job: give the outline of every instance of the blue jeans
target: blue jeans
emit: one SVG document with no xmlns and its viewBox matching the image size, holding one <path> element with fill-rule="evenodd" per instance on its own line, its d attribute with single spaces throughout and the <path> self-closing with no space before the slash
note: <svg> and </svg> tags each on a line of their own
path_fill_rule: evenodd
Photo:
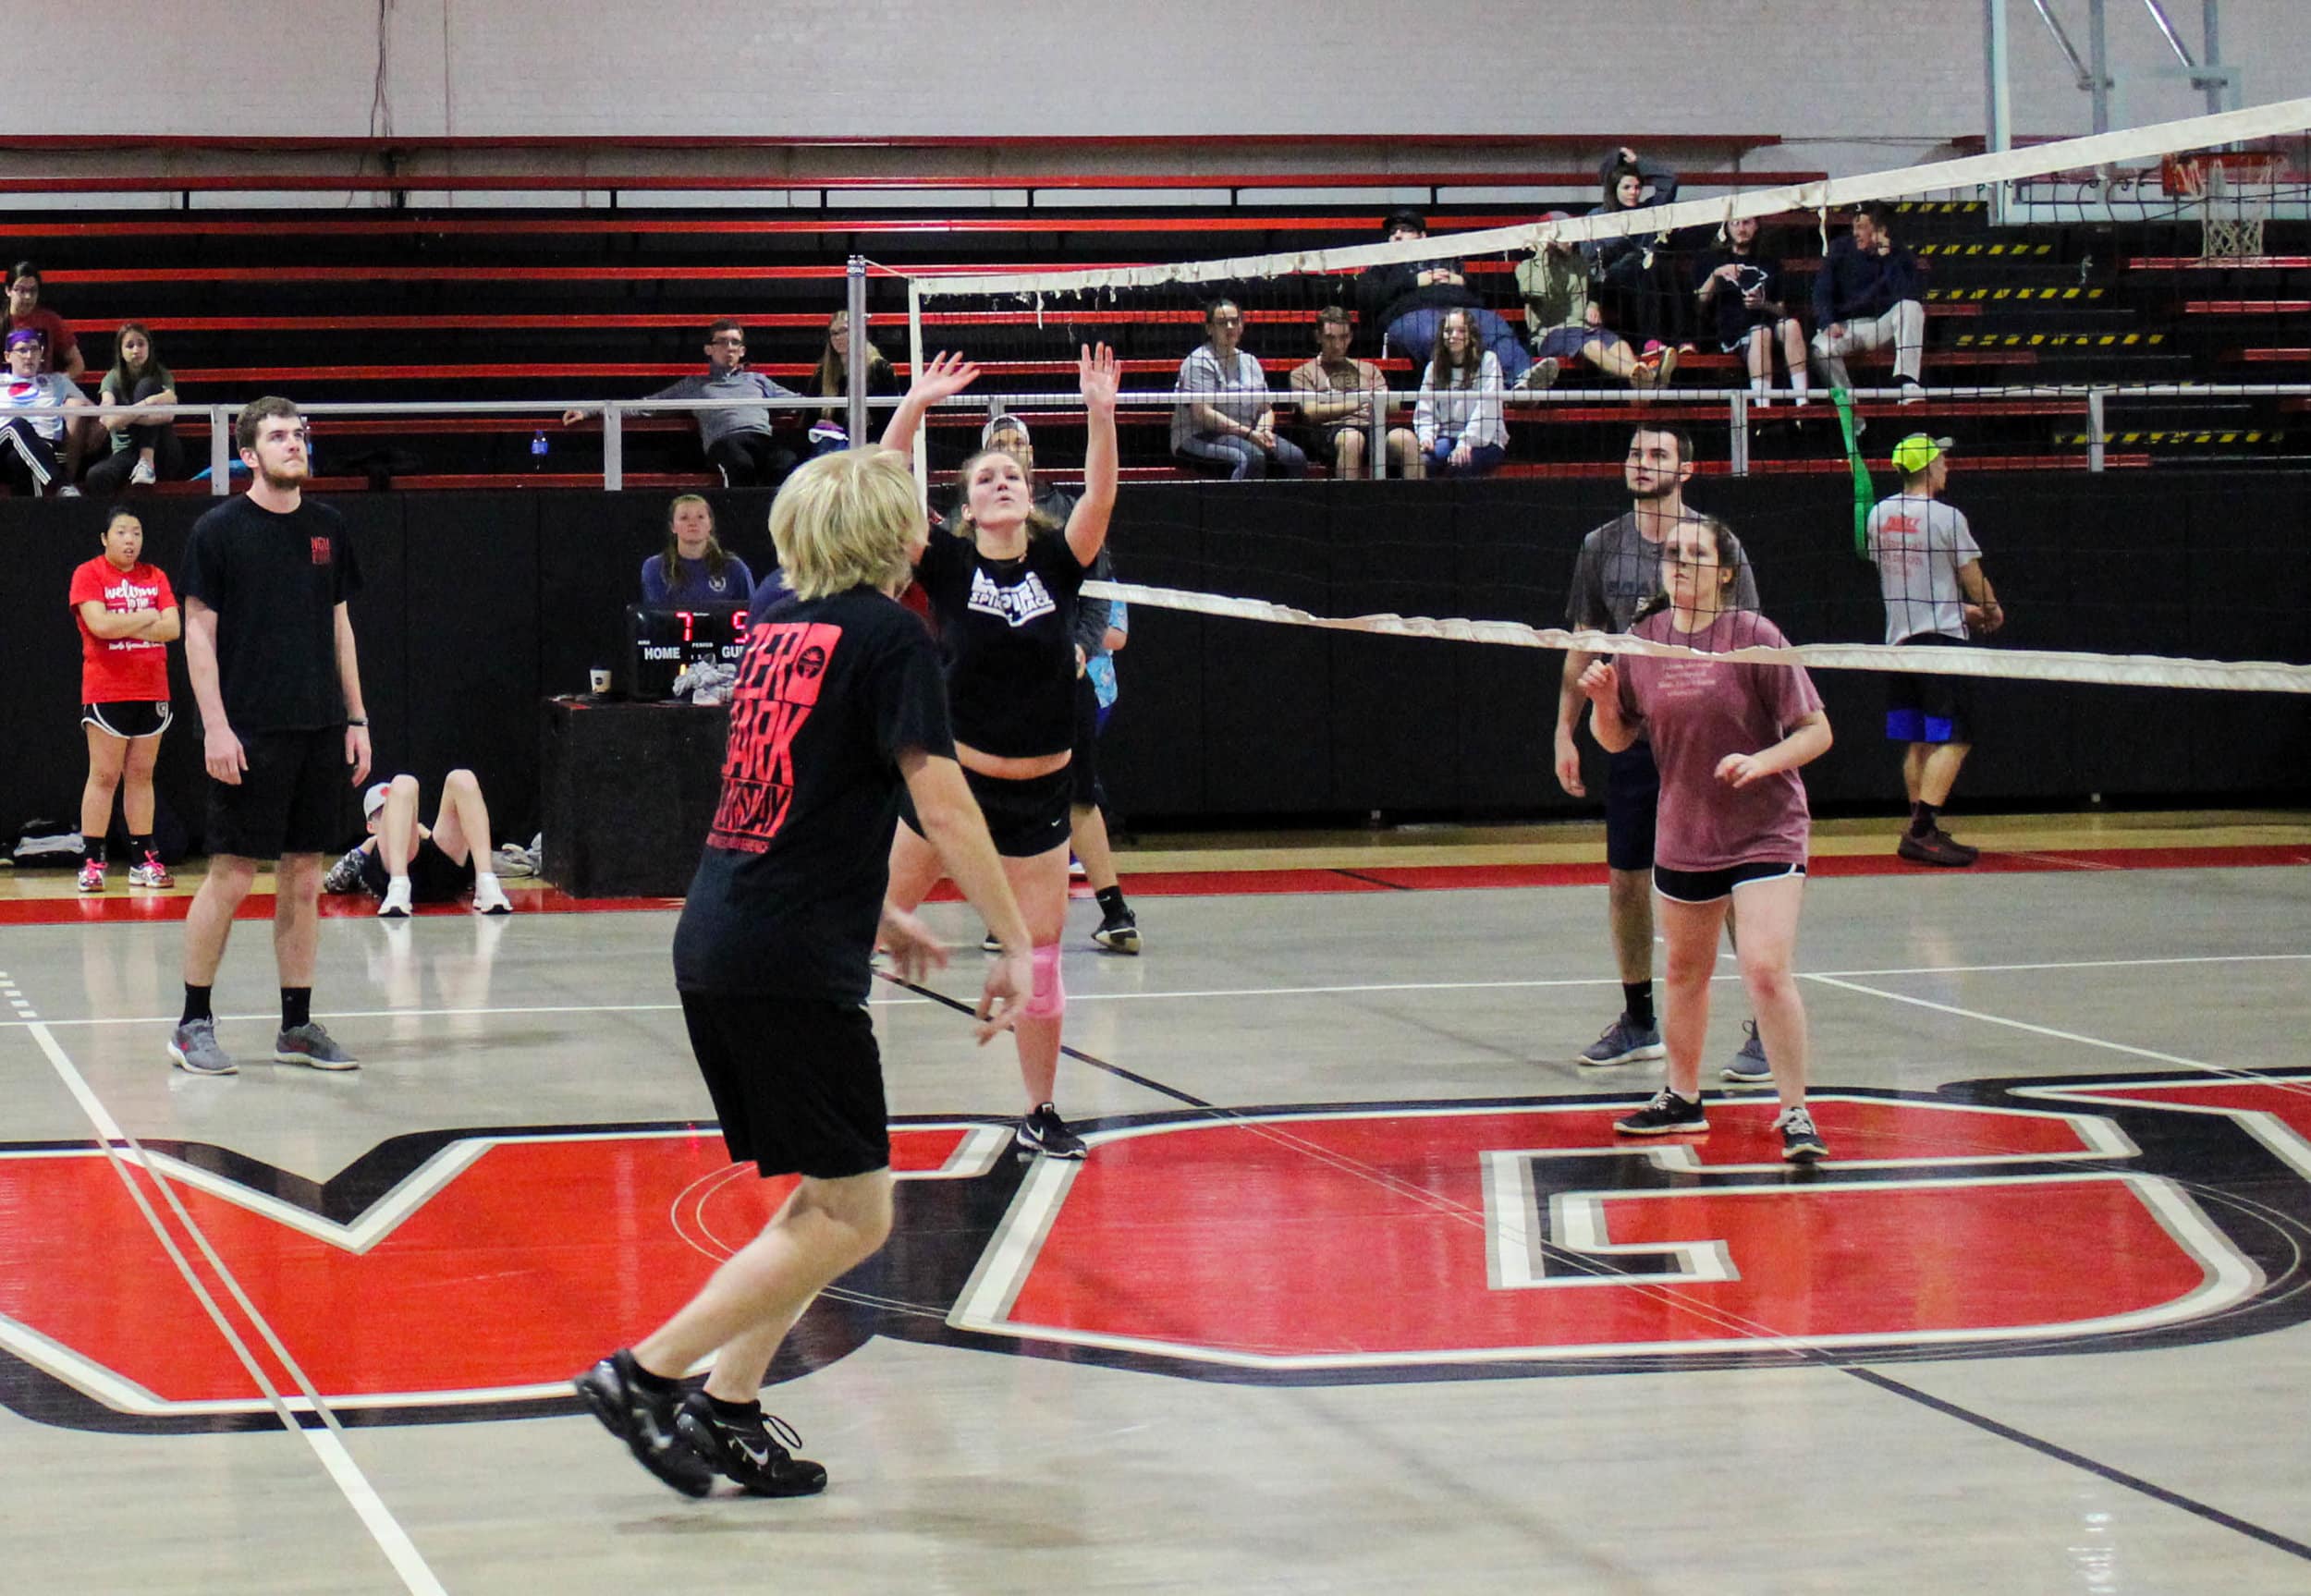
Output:
<svg viewBox="0 0 2311 1596">
<path fill-rule="evenodd" d="M 1503 319 L 1489 310 L 1479 308 L 1468 311 L 1475 320 L 1478 342 L 1496 355 L 1501 366 L 1504 385 L 1514 388 L 1534 363 L 1534 357 L 1520 335 Z M 1412 386 L 1417 386 L 1418 372 L 1432 361 L 1438 325 L 1446 311 L 1422 308 L 1399 318 L 1386 329 L 1389 351 L 1411 360 L 1415 369 Z"/>
<path fill-rule="evenodd" d="M 1270 453 L 1251 439 L 1231 434 L 1192 434 L 1182 440 L 1174 453 L 1192 464 L 1213 464 L 1226 467 L 1229 481 L 1258 480 L 1270 474 L 1271 460 L 1276 473 L 1291 478 L 1304 477 L 1307 468 L 1306 457 L 1297 445 L 1279 435 Z"/>
<path fill-rule="evenodd" d="M 1428 454 L 1429 474 L 1433 476 L 1485 476 L 1498 469 L 1505 457 L 1505 450 L 1502 445 L 1489 444 L 1472 447 L 1469 464 L 1456 469 L 1449 462 L 1458 443 L 1457 439 L 1440 436 Z"/>
</svg>

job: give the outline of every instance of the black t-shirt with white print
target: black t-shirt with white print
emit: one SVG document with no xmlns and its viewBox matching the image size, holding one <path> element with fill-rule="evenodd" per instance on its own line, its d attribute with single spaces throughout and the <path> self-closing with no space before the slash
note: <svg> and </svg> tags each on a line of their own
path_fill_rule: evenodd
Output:
<svg viewBox="0 0 2311 1596">
<path fill-rule="evenodd" d="M 1075 668 L 1074 615 L 1085 571 L 1061 533 L 1032 534 L 1021 558 L 997 561 L 982 554 L 973 542 L 935 527 L 915 572 L 932 604 L 947 664 L 947 683 L 957 741 L 1000 757 L 1034 757 L 1070 750 L 1073 745 Z"/>
<path fill-rule="evenodd" d="M 752 619 L 733 692 L 720 798 L 710 835 L 679 924 L 673 948 L 678 988 L 863 1004 L 871 985 L 870 956 L 887 885 L 887 861 L 903 782 L 898 760 L 911 747 L 938 757 L 954 755 L 937 652 L 919 618 L 878 591 L 862 588 L 806 602 L 788 594 Z"/>
</svg>

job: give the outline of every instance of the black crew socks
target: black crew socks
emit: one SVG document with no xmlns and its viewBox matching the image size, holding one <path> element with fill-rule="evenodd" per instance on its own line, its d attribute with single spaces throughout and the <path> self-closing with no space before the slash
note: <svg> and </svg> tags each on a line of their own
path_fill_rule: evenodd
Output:
<svg viewBox="0 0 2311 1596">
<path fill-rule="evenodd" d="M 1653 1029 L 1657 1024 L 1654 1005 L 1653 981 L 1647 980 L 1640 982 L 1623 982 L 1622 989 L 1624 993 L 1625 1012 L 1632 1023 L 1641 1029 Z"/>
<path fill-rule="evenodd" d="M 1938 807 L 1920 801 L 1914 804 L 1908 834 L 1916 837 L 1926 837 L 1935 830 L 1938 813 Z"/>
<path fill-rule="evenodd" d="M 154 853 L 152 836 L 132 835 L 129 838 L 128 853 L 131 862 L 141 866 Z"/>
<path fill-rule="evenodd" d="M 653 1395 L 664 1395 L 679 1390 L 680 1383 L 678 1379 L 657 1374 L 646 1369 L 636 1358 L 631 1360 L 635 1383 Z"/>
<path fill-rule="evenodd" d="M 282 987 L 280 991 L 282 1008 L 282 1030 L 288 1031 L 310 1023 L 312 988 Z"/>
<path fill-rule="evenodd" d="M 1105 913 L 1111 916 L 1126 910 L 1127 907 L 1122 890 L 1119 884 L 1095 891 L 1094 897 Z"/>
<path fill-rule="evenodd" d="M 729 1402 L 707 1391 L 705 1395 L 715 1416 L 725 1423 L 737 1424 L 751 1420 L 759 1422 L 762 1417 L 762 1407 L 758 1399 L 741 1403 Z"/>
<path fill-rule="evenodd" d="M 103 867 L 107 861 L 106 841 L 103 835 L 92 836 L 83 833 L 81 853 L 82 864 L 93 863 Z"/>
<path fill-rule="evenodd" d="M 213 987 L 206 985 L 196 986 L 189 983 L 184 986 L 185 998 L 180 1025 L 189 1025 L 200 1020 L 214 1020 L 211 1004 Z"/>
</svg>

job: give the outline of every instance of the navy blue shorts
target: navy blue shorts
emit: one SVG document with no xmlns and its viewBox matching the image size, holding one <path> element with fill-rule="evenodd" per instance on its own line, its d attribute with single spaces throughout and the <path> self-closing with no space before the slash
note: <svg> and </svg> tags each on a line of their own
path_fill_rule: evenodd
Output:
<svg viewBox="0 0 2311 1596">
<path fill-rule="evenodd" d="M 1658 772 L 1648 743 L 1639 741 L 1620 754 L 1608 753 L 1606 801 L 1607 862 L 1615 871 L 1643 871 L 1652 869 L 1660 783 Z"/>
</svg>

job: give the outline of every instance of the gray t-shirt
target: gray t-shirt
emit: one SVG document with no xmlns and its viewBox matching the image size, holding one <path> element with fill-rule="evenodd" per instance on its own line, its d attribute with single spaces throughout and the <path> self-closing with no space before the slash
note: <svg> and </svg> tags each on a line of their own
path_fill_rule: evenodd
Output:
<svg viewBox="0 0 2311 1596">
<path fill-rule="evenodd" d="M 713 372 L 689 377 L 647 396 L 652 399 L 688 399 L 792 397 L 794 394 L 770 378 L 741 368 L 728 373 Z M 693 412 L 699 427 L 702 446 L 710 448 L 726 436 L 744 433 L 769 433 L 772 411 L 751 408 L 704 409 Z"/>
<path fill-rule="evenodd" d="M 1196 402 L 1246 427 L 1254 426 L 1275 401 L 1258 359 L 1240 348 L 1229 361 L 1222 361 L 1208 342 L 1182 359 L 1176 390 L 1206 393 L 1218 396 L 1175 405 L 1170 425 L 1170 447 L 1176 452 L 1185 439 L 1200 434 L 1192 414 Z"/>
<path fill-rule="evenodd" d="M 1628 630 L 1639 606 L 1662 590 L 1662 552 L 1667 543 L 1648 541 L 1640 530 L 1634 512 L 1629 512 L 1596 529 L 1583 539 L 1576 563 L 1566 611 L 1568 624 L 1574 628 L 1620 632 Z M 1761 607 L 1753 570 L 1744 552 L 1740 557 L 1727 609 L 1755 611 Z"/>
<path fill-rule="evenodd" d="M 1968 636 L 1959 571 L 1981 557 L 1964 515 L 1947 504 L 1925 495 L 1895 494 L 1876 505 L 1867 520 L 1867 549 L 1878 570 L 1887 617 L 1886 643 L 1896 644 L 1913 636 L 1938 634 L 1963 640 Z"/>
</svg>

